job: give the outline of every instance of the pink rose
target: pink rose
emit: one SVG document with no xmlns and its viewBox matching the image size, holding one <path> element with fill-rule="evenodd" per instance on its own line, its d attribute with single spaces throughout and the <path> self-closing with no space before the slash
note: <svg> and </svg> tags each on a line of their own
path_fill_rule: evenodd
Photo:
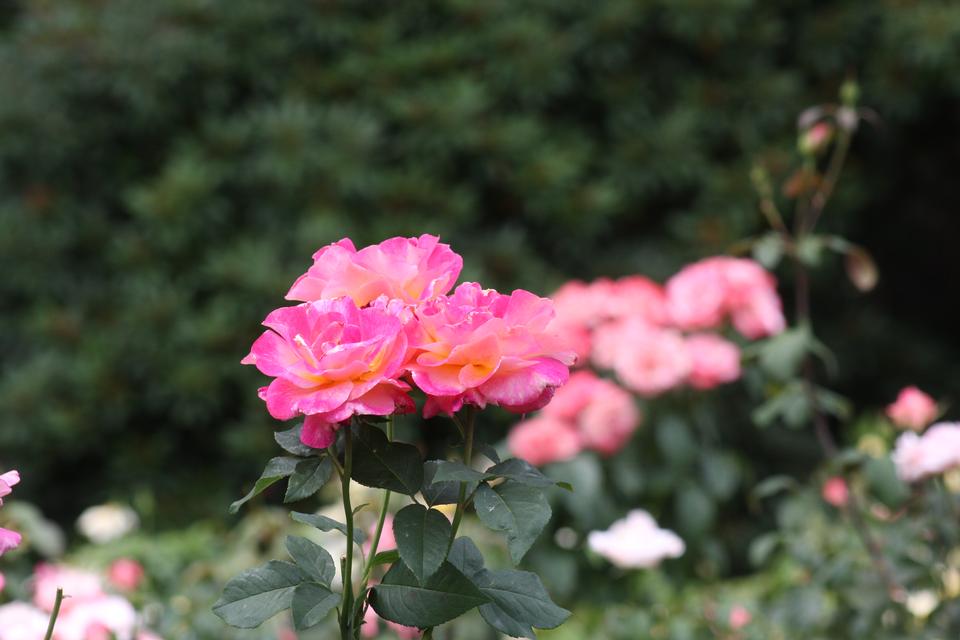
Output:
<svg viewBox="0 0 960 640">
<path fill-rule="evenodd" d="M 725 258 L 708 258 L 685 267 L 667 281 L 665 288 L 669 313 L 673 323 L 681 329 L 692 330 L 716 328 L 723 322 L 727 300 L 727 291 L 723 268 Z"/>
<path fill-rule="evenodd" d="M 129 591 L 137 589 L 145 576 L 145 572 L 142 565 L 135 560 L 128 558 L 121 558 L 116 560 L 110 565 L 107 575 L 108 579 L 115 585 L 121 589 Z"/>
<path fill-rule="evenodd" d="M 849 499 L 849 490 L 846 481 L 841 477 L 830 477 L 824 484 L 822 488 L 822 496 L 825 501 L 835 507 L 840 508 L 845 507 Z"/>
<path fill-rule="evenodd" d="M 582 450 L 581 438 L 574 425 L 567 421 L 544 414 L 518 423 L 510 432 L 507 441 L 509 449 L 513 455 L 537 466 L 572 458 Z"/>
<path fill-rule="evenodd" d="M 633 331 L 625 335 L 619 349 L 615 355 L 614 370 L 619 378 L 626 386 L 642 395 L 649 396 L 657 395 L 680 385 L 688 378 L 692 364 L 683 338 L 677 331 L 666 329 L 648 329 Z"/>
<path fill-rule="evenodd" d="M 740 352 L 738 347 L 733 343 L 713 334 L 699 334 L 686 337 L 686 348 L 690 356 L 691 366 L 688 381 L 695 389 L 709 389 L 725 383 L 737 380 L 740 376 Z"/>
<path fill-rule="evenodd" d="M 663 325 L 669 322 L 669 316 L 666 295 L 662 286 L 643 276 L 636 275 L 621 278 L 614 282 L 607 304 L 608 315 L 613 318 L 639 318 L 651 324 Z"/>
<path fill-rule="evenodd" d="M 439 413 L 454 414 L 466 403 L 482 407 L 490 403 L 517 413 L 524 413 L 541 408 L 549 401 L 555 389 L 567 381 L 575 355 L 547 330 L 555 314 L 551 301 L 520 289 L 508 295 L 482 289 L 477 283 L 463 283 L 448 297 L 438 297 L 425 302 L 416 309 L 415 337 L 413 345 L 417 354 L 409 366 L 413 381 L 429 396 L 423 411 L 427 418 Z"/>
<path fill-rule="evenodd" d="M 908 386 L 900 391 L 895 402 L 887 407 L 886 414 L 897 426 L 919 431 L 931 423 L 937 416 L 938 408 L 934 399 L 915 386 Z"/>
<path fill-rule="evenodd" d="M 407 393 L 410 387 L 400 380 L 407 358 L 408 340 L 399 317 L 378 305 L 359 309 L 350 298 L 344 297 L 277 309 L 269 314 L 263 324 L 269 328 L 255 342 L 249 355 L 241 361 L 245 364 L 253 364 L 264 374 L 275 377 L 269 386 L 260 389 L 260 397 L 266 401 L 268 410 L 275 419 L 286 420 L 306 415 L 301 438 L 309 446 L 324 448 L 332 443 L 339 424 L 354 415 L 384 415 L 413 411 L 413 404 Z"/>
<path fill-rule="evenodd" d="M 673 532 L 659 527 L 650 514 L 642 510 L 633 510 L 623 519 L 616 522 L 606 531 L 593 531 L 588 536 L 587 542 L 591 550 L 606 558 L 613 564 L 621 568 L 649 568 L 657 566 L 663 559 L 680 557 L 685 552 L 685 546 L 682 540 Z"/>
<path fill-rule="evenodd" d="M 741 305 L 732 310 L 732 321 L 735 328 L 745 337 L 753 340 L 781 333 L 786 327 L 786 322 L 783 314 L 780 300 L 775 291 L 762 290 L 756 292 Z"/>
<path fill-rule="evenodd" d="M 608 319 L 610 315 L 610 301 L 614 296 L 615 284 L 608 279 L 599 279 L 589 284 L 578 281 L 572 281 L 565 284 L 550 297 L 553 301 L 558 321 L 563 324 L 591 328 Z"/>
<path fill-rule="evenodd" d="M 558 389 L 548 405 L 543 408 L 542 414 L 568 421 L 575 421 L 582 411 L 591 401 L 595 393 L 600 378 L 588 369 L 572 372 L 567 383 Z"/>
<path fill-rule="evenodd" d="M 357 251 L 350 239 L 344 239 L 320 249 L 313 255 L 314 263 L 294 284 L 287 295 L 287 299 L 307 302 L 348 296 L 359 306 L 364 306 L 381 296 L 412 304 L 436 296 L 446 294 L 456 281 L 462 268 L 462 258 L 451 250 L 449 245 L 439 243 L 439 237 L 424 234 L 418 238 L 395 237 Z"/>
<path fill-rule="evenodd" d="M 898 439 L 892 457 L 899 477 L 907 482 L 914 482 L 930 476 L 941 474 L 960 465 L 960 423 L 939 423 L 932 426 L 922 436 L 912 432 L 903 433 Z"/>
<path fill-rule="evenodd" d="M 377 553 L 393 550 L 397 548 L 393 527 L 393 515 L 388 513 L 385 518 L 377 549 Z M 367 534 L 367 539 L 363 546 L 365 554 L 369 555 L 372 548 L 372 541 L 376 531 L 377 521 L 371 524 Z"/>
<path fill-rule="evenodd" d="M 603 379 L 598 379 L 589 402 L 580 414 L 577 421 L 583 447 L 595 450 L 605 455 L 611 455 L 617 452 L 627 443 L 640 422 L 640 413 L 631 395 L 611 381 Z"/>
<path fill-rule="evenodd" d="M 56 640 L 111 640 L 115 638 L 122 640 L 131 638 L 138 623 L 136 612 L 130 602 L 120 596 L 102 595 L 72 604 L 69 608 L 62 609 L 56 625 Z"/>
<path fill-rule="evenodd" d="M 62 588 L 65 596 L 62 606 L 62 610 L 67 610 L 87 600 L 99 598 L 104 595 L 102 582 L 99 576 L 95 573 L 62 565 L 54 565 L 43 563 L 37 565 L 34 571 L 34 604 L 44 611 L 52 611 L 55 604 L 57 588 Z"/>
<path fill-rule="evenodd" d="M 749 624 L 752 620 L 752 615 L 748 609 L 740 605 L 735 605 L 730 611 L 728 621 L 729 627 L 737 631 Z"/>
</svg>

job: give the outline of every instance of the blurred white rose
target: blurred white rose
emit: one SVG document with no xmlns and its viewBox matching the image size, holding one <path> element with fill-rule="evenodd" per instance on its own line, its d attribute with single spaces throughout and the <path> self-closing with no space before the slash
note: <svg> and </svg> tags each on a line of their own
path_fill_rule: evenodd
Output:
<svg viewBox="0 0 960 640">
<path fill-rule="evenodd" d="M 645 568 L 656 567 L 664 558 L 675 558 L 683 555 L 685 548 L 684 542 L 673 532 L 659 527 L 651 515 L 644 510 L 635 510 L 628 513 L 627 517 L 614 523 L 608 530 L 591 532 L 588 537 L 588 545 L 595 552 L 601 555 L 617 566 L 623 568 Z"/>
<path fill-rule="evenodd" d="M 91 541 L 97 544 L 103 544 L 119 538 L 135 530 L 139 525 L 139 518 L 133 510 L 123 505 L 111 503 L 88 508 L 78 517 L 77 528 L 82 534 Z"/>
</svg>

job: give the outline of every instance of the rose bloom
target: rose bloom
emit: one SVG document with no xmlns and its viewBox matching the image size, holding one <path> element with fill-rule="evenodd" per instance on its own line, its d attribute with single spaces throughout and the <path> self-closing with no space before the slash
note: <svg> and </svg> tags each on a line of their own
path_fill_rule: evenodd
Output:
<svg viewBox="0 0 960 640">
<path fill-rule="evenodd" d="M 685 544 L 674 532 L 660 528 L 650 514 L 643 510 L 633 510 L 623 519 L 616 522 L 606 531 L 595 531 L 590 533 L 587 540 L 590 549 L 607 559 L 616 566 L 622 568 L 649 568 L 657 566 L 663 559 L 680 557 L 685 552 Z"/>
<path fill-rule="evenodd" d="M 62 612 L 56 624 L 56 640 L 133 640 L 134 632 L 138 625 L 137 616 L 132 604 L 120 596 L 103 595 L 77 603 Z"/>
<path fill-rule="evenodd" d="M 739 630 L 749 624 L 752 620 L 752 615 L 748 609 L 740 605 L 735 605 L 730 611 L 728 621 L 730 627 L 735 630 Z"/>
<path fill-rule="evenodd" d="M 715 257 L 702 260 L 687 266 L 667 281 L 665 288 L 669 313 L 672 321 L 677 327 L 688 330 L 718 328 L 723 321 L 726 310 L 727 296 L 726 282 L 723 270 L 724 258 Z"/>
<path fill-rule="evenodd" d="M 466 403 L 482 408 L 488 404 L 496 405 L 516 413 L 524 413 L 541 408 L 549 401 L 557 387 L 565 383 L 569 376 L 569 367 L 575 360 L 575 354 L 547 330 L 554 316 L 552 301 L 523 290 L 504 295 L 474 283 L 463 283 L 450 296 L 431 299 L 417 308 L 413 344 L 416 354 L 409 367 L 414 383 L 429 396 L 423 411 L 426 418 L 441 413 L 454 414 Z"/>
<path fill-rule="evenodd" d="M 615 285 L 610 279 L 599 279 L 587 285 L 581 281 L 571 281 L 565 284 L 550 296 L 553 301 L 558 321 L 564 324 L 591 328 L 609 319 L 610 315 L 610 300 L 614 298 Z"/>
<path fill-rule="evenodd" d="M 0 640 L 41 640 L 45 636 L 49 615 L 23 602 L 12 602 L 5 605 L 0 606 Z"/>
<path fill-rule="evenodd" d="M 142 583 L 145 573 L 142 565 L 135 560 L 128 558 L 119 558 L 112 563 L 108 569 L 107 576 L 111 583 L 124 590 L 131 591 L 135 589 Z"/>
<path fill-rule="evenodd" d="M 886 414 L 897 426 L 919 431 L 933 422 L 939 412 L 935 400 L 915 386 L 908 386 L 900 391 L 895 402 L 889 405 L 886 410 Z"/>
<path fill-rule="evenodd" d="M 590 370 L 581 370 L 571 373 L 568 382 L 558 389 L 548 405 L 543 408 L 542 414 L 567 421 L 574 422 L 591 401 L 595 393 L 600 378 Z"/>
<path fill-rule="evenodd" d="M 544 414 L 518 423 L 510 432 L 507 441 L 508 447 L 512 454 L 536 466 L 569 459 L 577 455 L 582 449 L 581 437 L 573 423 L 553 416 Z"/>
<path fill-rule="evenodd" d="M 22 540 L 22 536 L 17 532 L 0 527 L 0 556 L 9 551 L 14 549 L 19 546 Z M 20 476 L 17 471 L 13 470 L 0 475 L 0 506 L 2 506 L 4 497 L 12 493 L 12 487 L 20 482 Z"/>
<path fill-rule="evenodd" d="M 384 415 L 413 411 L 413 404 L 407 393 L 410 387 L 400 380 L 407 359 L 408 339 L 398 315 L 385 306 L 358 307 L 350 298 L 323 300 L 275 310 L 262 323 L 269 328 L 257 339 L 243 364 L 254 364 L 262 373 L 276 378 L 259 392 L 272 417 L 286 421 L 301 415 L 306 416 L 301 437 L 306 445 L 323 449 L 333 443 L 338 425 L 354 415 Z"/>
<path fill-rule="evenodd" d="M 584 447 L 595 450 L 605 455 L 611 455 L 617 452 L 627 443 L 640 422 L 640 414 L 631 394 L 607 379 L 598 379 L 589 402 L 578 417 L 577 424 Z"/>
<path fill-rule="evenodd" d="M 52 611 L 55 604 L 57 588 L 62 588 L 65 596 L 62 606 L 62 610 L 67 610 L 80 604 L 87 600 L 95 599 L 104 595 L 102 580 L 96 573 L 63 565 L 54 565 L 42 563 L 37 565 L 34 571 L 34 604 L 44 611 Z"/>
<path fill-rule="evenodd" d="M 435 236 L 425 234 L 417 238 L 395 237 L 357 251 L 350 239 L 344 239 L 320 249 L 313 255 L 314 263 L 305 274 L 298 278 L 286 296 L 290 300 L 309 302 L 348 296 L 361 308 L 381 296 L 412 304 L 448 292 L 456 281 L 462 268 L 462 258 Z"/>
<path fill-rule="evenodd" d="M 635 275 L 621 278 L 614 282 L 606 306 L 608 315 L 613 318 L 640 318 L 651 324 L 662 325 L 669 323 L 669 314 L 666 295 L 662 286 L 643 276 Z"/>
<path fill-rule="evenodd" d="M 906 482 L 914 482 L 934 475 L 938 475 L 960 465 L 960 423 L 939 423 L 929 428 L 922 436 L 912 432 L 903 433 L 898 439 L 892 457 L 898 476 Z"/>
<path fill-rule="evenodd" d="M 686 348 L 689 354 L 691 362 L 691 367 L 688 379 L 690 385 L 698 389 L 709 389 L 724 383 L 735 381 L 739 378 L 741 373 L 740 362 L 740 351 L 737 345 L 714 334 L 698 334 L 686 337 Z"/>
<path fill-rule="evenodd" d="M 139 516 L 129 507 L 122 505 L 110 503 L 86 508 L 77 519 L 77 528 L 83 535 L 96 544 L 104 544 L 120 538 L 136 529 L 139 525 Z"/>
<path fill-rule="evenodd" d="M 846 481 L 841 477 L 830 477 L 824 484 L 822 488 L 822 496 L 825 501 L 835 507 L 840 508 L 844 507 L 848 503 L 849 497 L 849 490 Z"/>
<path fill-rule="evenodd" d="M 681 385 L 687 378 L 691 370 L 692 362 L 682 335 L 671 329 L 646 329 L 625 333 L 613 364 L 618 378 L 629 388 L 644 396 L 654 396 Z"/>
</svg>

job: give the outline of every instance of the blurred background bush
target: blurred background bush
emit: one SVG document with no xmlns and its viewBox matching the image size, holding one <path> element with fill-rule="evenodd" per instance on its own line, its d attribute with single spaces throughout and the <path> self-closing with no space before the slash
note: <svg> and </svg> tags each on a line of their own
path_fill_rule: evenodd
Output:
<svg viewBox="0 0 960 640">
<path fill-rule="evenodd" d="M 960 154 L 960 5 L 946 1 L 688 0 L 462 0 L 395 2 L 269 0 L 3 0 L 0 8 L 0 464 L 19 467 L 25 479 L 18 495 L 60 523 L 70 523 L 85 506 L 109 500 L 132 502 L 150 530 L 169 529 L 225 512 L 273 451 L 272 422 L 254 391 L 263 380 L 253 368 L 238 366 L 265 317 L 321 245 L 349 235 L 361 246 L 394 235 L 438 234 L 465 257 L 467 279 L 546 294 L 567 279 L 642 273 L 661 280 L 692 259 L 726 251 L 734 242 L 763 228 L 748 174 L 755 163 L 786 179 L 800 110 L 833 99 L 842 80 L 853 74 L 879 120 L 859 134 L 824 227 L 867 247 L 881 264 L 880 286 L 865 298 L 828 268 L 815 287 L 814 314 L 822 337 L 844 364 L 832 386 L 866 406 L 886 403 L 905 383 L 918 382 L 940 397 L 960 385 L 957 301 L 949 286 L 960 277 L 954 244 L 960 232 L 954 173 Z M 713 466 L 752 480 L 785 470 L 802 472 L 820 458 L 812 434 L 773 427 L 758 433 L 742 394 L 720 392 L 702 413 L 737 459 L 720 452 Z M 742 555 L 756 516 L 739 505 L 700 524 L 714 536 L 737 540 Z M 660 450 L 684 457 L 686 442 L 667 442 Z M 689 513 L 715 509 L 697 494 Z M 645 449 L 655 467 L 677 462 Z M 785 278 L 780 290 L 789 308 L 790 288 Z M 486 427 L 503 436 L 507 420 Z"/>
</svg>

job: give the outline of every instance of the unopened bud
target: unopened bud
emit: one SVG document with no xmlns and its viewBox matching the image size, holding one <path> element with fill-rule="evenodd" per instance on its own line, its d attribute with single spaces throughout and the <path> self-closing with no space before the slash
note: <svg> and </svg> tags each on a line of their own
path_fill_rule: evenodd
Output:
<svg viewBox="0 0 960 640">
<path fill-rule="evenodd" d="M 805 155 L 816 155 L 823 151 L 829 144 L 833 136 L 834 130 L 830 124 L 825 122 L 820 122 L 815 124 L 801 134 L 798 143 L 798 147 L 801 153 Z"/>
<path fill-rule="evenodd" d="M 846 106 L 853 107 L 858 103 L 860 93 L 859 86 L 855 80 L 847 80 L 841 85 L 840 94 L 841 103 Z"/>
</svg>

